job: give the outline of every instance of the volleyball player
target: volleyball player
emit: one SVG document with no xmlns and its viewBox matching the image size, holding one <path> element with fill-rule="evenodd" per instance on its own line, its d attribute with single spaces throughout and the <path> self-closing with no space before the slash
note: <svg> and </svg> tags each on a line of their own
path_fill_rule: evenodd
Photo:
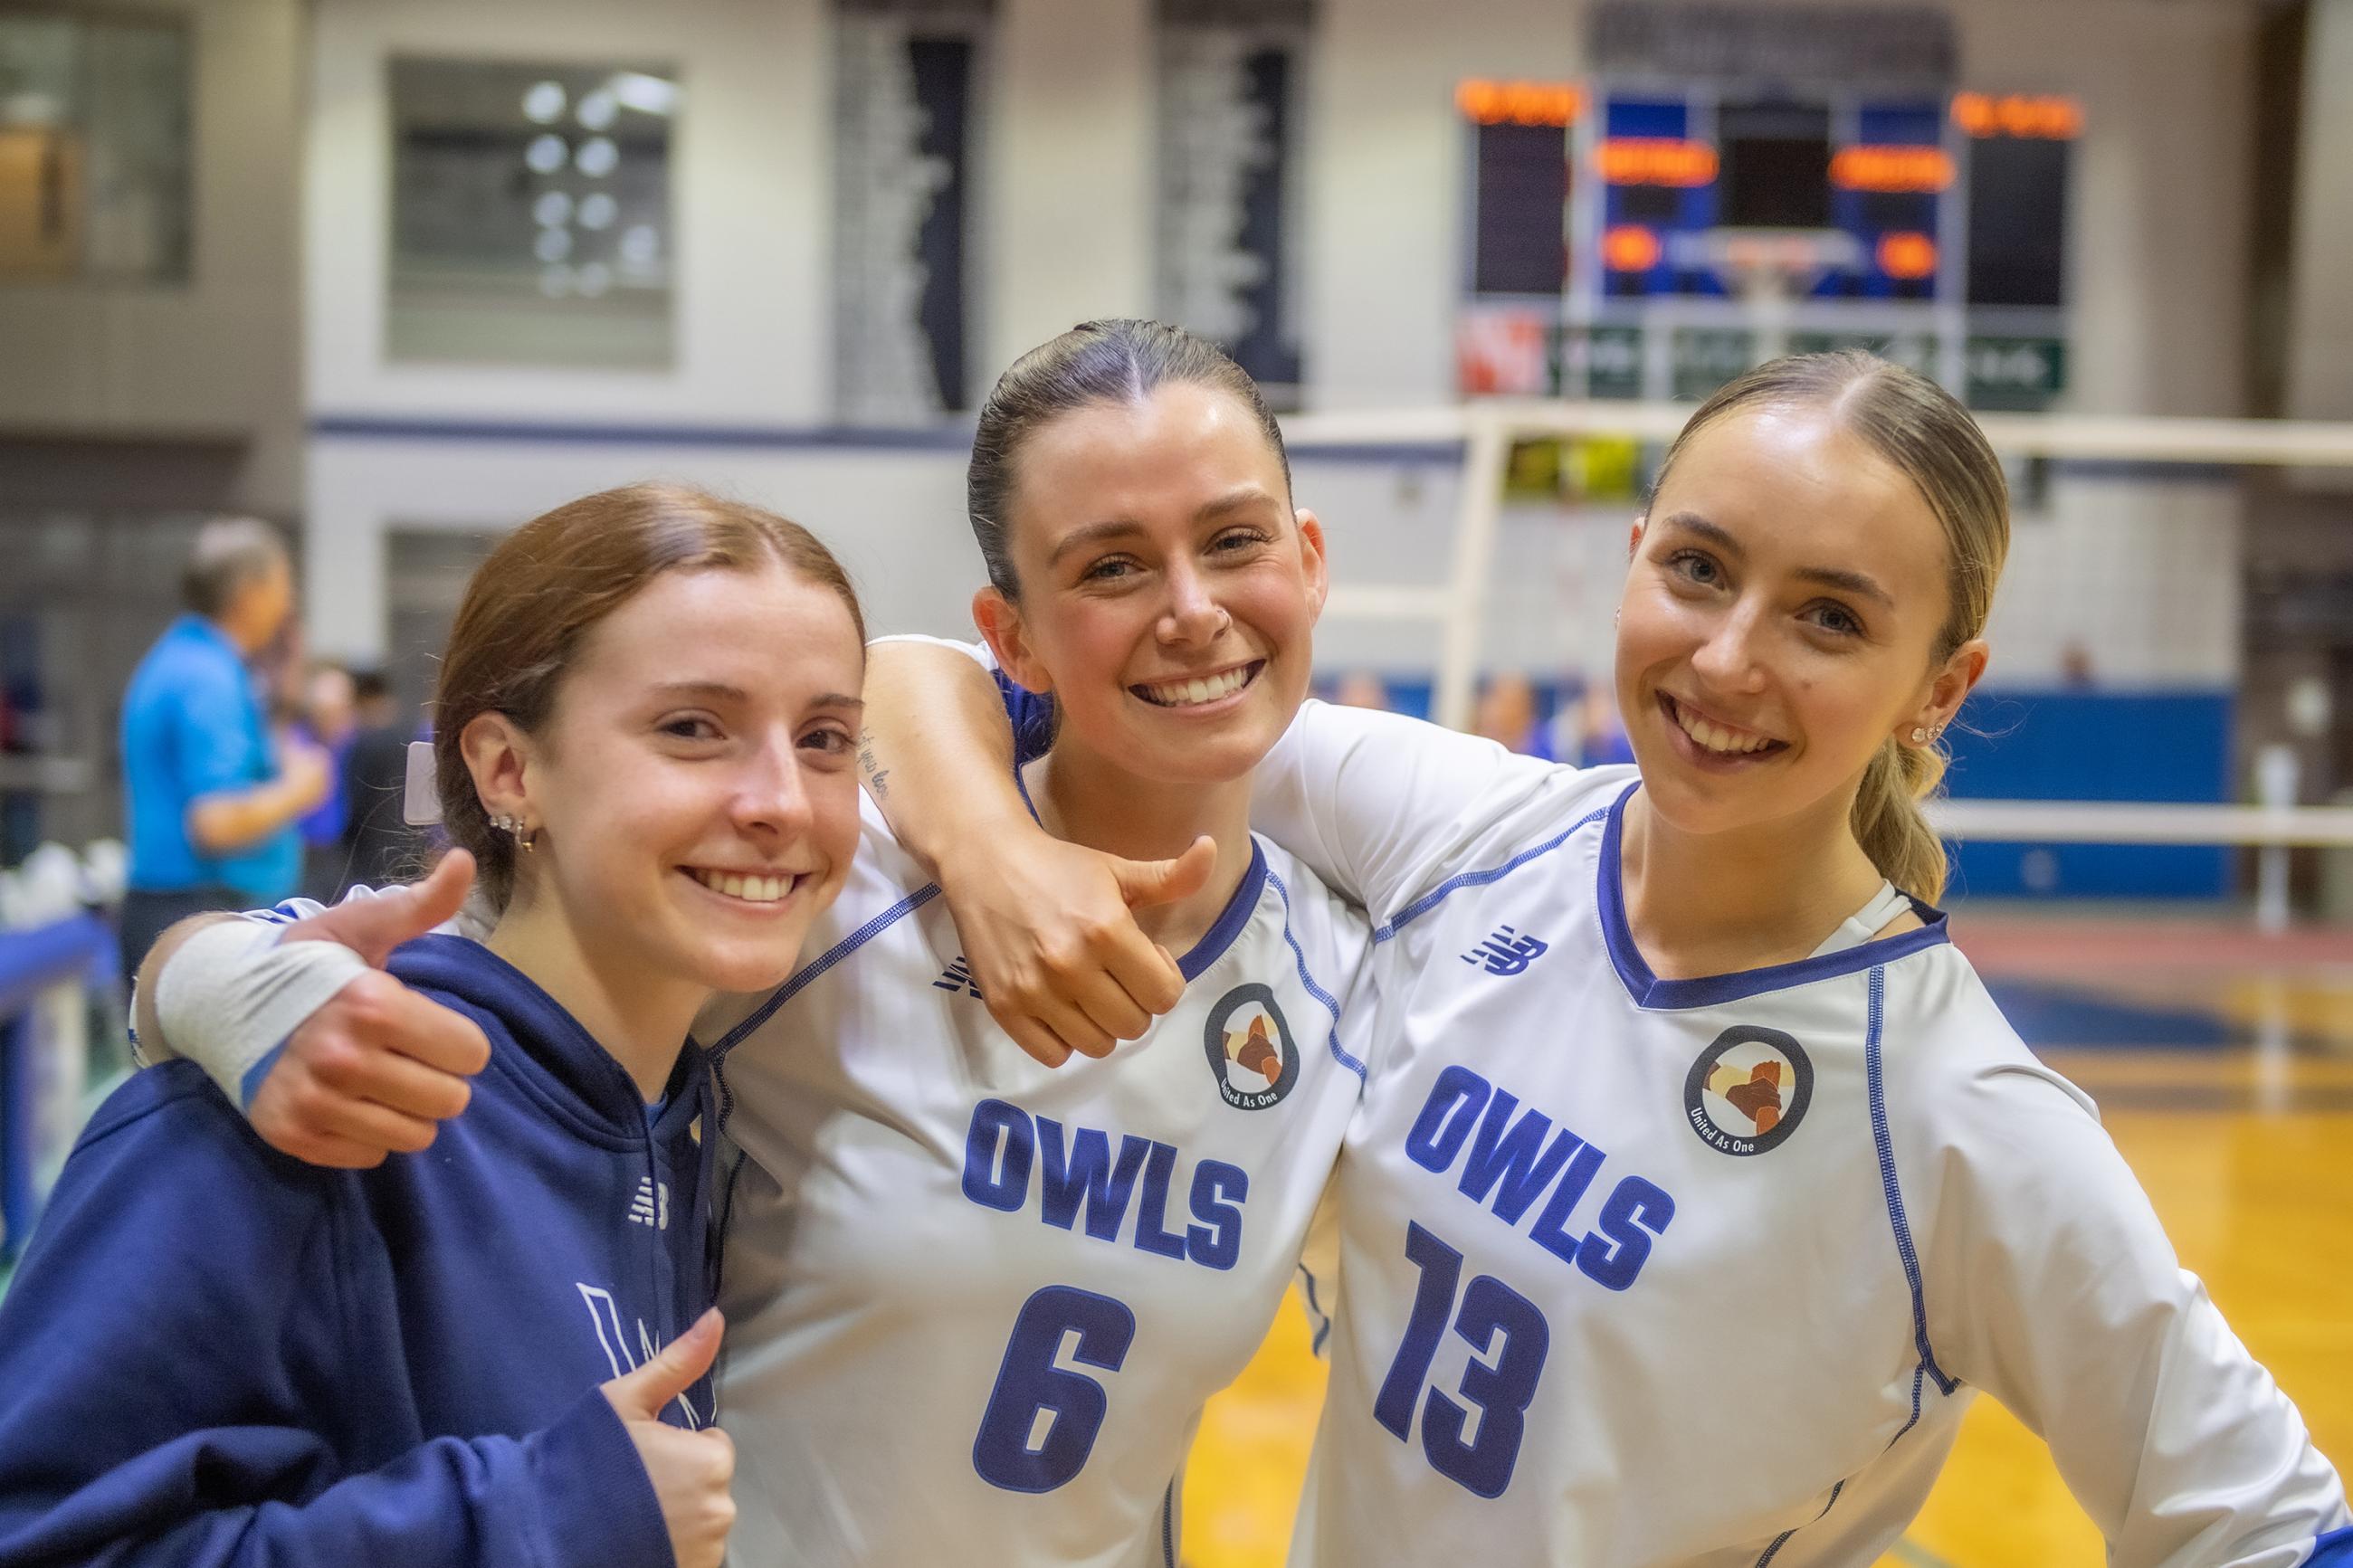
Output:
<svg viewBox="0 0 2353 1568">
<path fill-rule="evenodd" d="M 1473 1539 L 1495 1561 L 1609 1565 L 1869 1563 L 1894 1542 L 1925 1500 L 1970 1401 L 1984 1391 L 2050 1444 L 2063 1475 L 2122 1564 L 2264 1566 L 2353 1562 L 2339 1479 L 2295 1411 L 2183 1269 L 2090 1101 L 2024 1047 L 1948 941 L 1941 847 L 1916 805 L 1941 772 L 1938 736 L 1983 671 L 1983 628 L 2009 536 L 1999 464 L 1965 410 L 1926 379 L 1854 353 L 1776 361 L 1703 406 L 1669 452 L 1633 539 L 1618 636 L 1617 689 L 1639 765 L 1577 772 L 1404 720 L 1313 704 L 1262 772 L 1255 817 L 1376 921 L 1378 1027 L 1336 1183 L 1345 1308 L 1293 1561 L 1303 1565 L 1456 1561 Z M 986 717 L 992 693 L 968 663 L 931 649 L 878 648 L 874 754 L 909 843 L 936 860 L 965 929 L 991 933 L 973 966 L 1011 1012 L 1032 1004 L 1039 945 L 1117 913 L 1082 856 L 1039 849 L 948 716 Z M 1132 936 L 1102 943 L 1103 992 L 1141 950 Z"/>
<path fill-rule="evenodd" d="M 1003 375 L 980 413 L 968 507 L 989 575 L 974 612 L 1008 674 L 1051 701 L 1051 747 L 1022 774 L 1039 820 L 1054 834 L 1135 859 L 1178 861 L 1176 897 L 1150 911 L 1166 1014 L 1132 1053 L 1072 1062 L 1049 1043 L 1035 1059 L 994 1024 L 937 889 L 871 811 L 855 871 L 791 981 L 709 1030 L 726 1130 L 722 1297 L 731 1325 L 722 1375 L 723 1422 L 739 1445 L 737 1560 L 812 1565 L 958 1563 L 1175 1565 L 1180 1470 L 1204 1402 L 1248 1363 L 1289 1285 L 1366 1069 L 1345 1037 L 1342 1001 L 1370 942 L 1366 926 L 1290 858 L 1248 833 L 1250 773 L 1302 701 L 1324 585 L 1321 527 L 1293 506 L 1280 433 L 1250 380 L 1214 346 L 1154 322 L 1088 324 L 1030 353 Z M 358 1103 L 344 1120 L 260 1123 L 279 1140 L 370 1140 L 382 1103 Z M 264 1072 L 302 1075 L 337 1047 L 322 1019 Z M 216 1058 L 252 1046 L 208 1035 L 218 1016 L 164 1021 L 175 1043 Z"/>
<path fill-rule="evenodd" d="M 385 1018 L 472 1037 L 479 1071 L 431 1150 L 361 1171 L 318 1170 L 268 1150 L 190 1061 L 137 1074 L 102 1105 L 69 1158 L 0 1314 L 0 1563 L 600 1565 L 718 1568 L 732 1518 L 729 1440 L 713 1430 L 707 1370 L 720 1345 L 708 1254 L 705 1062 L 681 1042 L 709 995 L 777 983 L 847 872 L 857 835 L 853 749 L 863 638 L 849 582 L 820 544 L 783 519 L 685 490 L 641 486 L 573 501 L 522 527 L 491 553 L 468 587 L 442 668 L 435 759 L 450 835 L 479 863 L 492 922 L 482 942 L 430 935 L 397 947 L 384 975 L 355 993 Z M 189 936 L 164 989 L 252 975 L 261 1006 L 327 967 L 350 983 L 364 960 L 329 942 L 279 942 L 277 928 L 228 919 Z M 454 855 L 418 892 L 343 911 L 343 937 L 376 950 L 454 911 L 471 867 Z"/>
</svg>

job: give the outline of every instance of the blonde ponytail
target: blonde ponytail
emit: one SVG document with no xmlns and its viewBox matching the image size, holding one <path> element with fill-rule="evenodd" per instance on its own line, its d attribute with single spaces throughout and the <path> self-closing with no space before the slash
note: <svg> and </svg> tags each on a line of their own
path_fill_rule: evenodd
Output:
<svg viewBox="0 0 2353 1568">
<path fill-rule="evenodd" d="M 1839 351 L 1773 360 L 1721 388 L 1694 413 L 1666 452 L 1651 489 L 1658 494 L 1680 455 L 1698 432 L 1741 407 L 1756 404 L 1828 407 L 1844 427 L 1908 478 L 1941 523 L 1947 547 L 1948 616 L 1930 649 L 1932 668 L 1984 631 L 2010 541 L 2008 490 L 2000 464 L 1968 410 L 1927 377 L 1859 351 Z M 1896 888 L 1927 901 L 1942 897 L 1948 869 L 1943 847 L 1920 807 L 1944 776 L 1947 759 L 1933 743 L 1911 746 L 1891 737 L 1866 767 L 1850 817 L 1852 832 L 1870 859 Z"/>
<path fill-rule="evenodd" d="M 1866 768 L 1849 819 L 1854 837 L 1876 868 L 1898 889 L 1931 904 L 1943 896 L 1948 864 L 1943 844 L 1927 822 L 1921 804 L 1933 793 L 1947 769 L 1947 757 L 1933 744 L 1908 747 L 1892 737 L 1883 742 Z"/>
</svg>

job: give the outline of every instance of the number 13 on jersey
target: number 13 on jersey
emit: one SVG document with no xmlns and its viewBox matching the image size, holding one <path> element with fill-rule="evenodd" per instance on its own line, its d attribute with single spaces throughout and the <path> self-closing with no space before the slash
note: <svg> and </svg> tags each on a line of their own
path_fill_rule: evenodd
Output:
<svg viewBox="0 0 2353 1568">
<path fill-rule="evenodd" d="M 1433 1468 L 1483 1499 L 1499 1498 L 1510 1483 L 1525 1433 L 1525 1414 L 1534 1399 L 1549 1348 L 1549 1326 L 1535 1304 L 1489 1274 L 1476 1277 L 1458 1294 L 1463 1255 L 1417 1223 L 1409 1223 L 1405 1255 L 1421 1271 L 1413 1308 L 1401 1344 L 1376 1399 L 1374 1414 L 1381 1425 L 1401 1441 L 1410 1441 L 1415 1414 L 1448 1320 L 1478 1357 L 1465 1366 L 1457 1393 L 1477 1409 L 1476 1426 L 1464 1404 L 1431 1386 L 1420 1402 L 1422 1448 Z"/>
</svg>

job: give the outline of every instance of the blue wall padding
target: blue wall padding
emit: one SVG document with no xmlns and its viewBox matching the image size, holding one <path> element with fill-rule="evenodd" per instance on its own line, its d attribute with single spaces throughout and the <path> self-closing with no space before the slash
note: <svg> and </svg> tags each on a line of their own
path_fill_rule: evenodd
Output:
<svg viewBox="0 0 2353 1568">
<path fill-rule="evenodd" d="M 2013 689 L 1974 696 L 1947 737 L 1954 758 L 1948 786 L 1956 797 L 2211 803 L 2232 800 L 2231 768 L 2234 698 L 2231 690 L 2099 691 Z M 1984 897 L 2116 898 L 2219 898 L 2233 887 L 2233 851 L 2224 847 L 2033 845 L 1969 842 L 1958 847 L 1952 892 Z"/>
<path fill-rule="evenodd" d="M 1973 696 L 1947 738 L 1955 761 L 1947 781 L 1951 795 L 1967 798 L 2215 803 L 2235 798 L 2231 780 L 2234 695 L 2228 689 L 2123 691 L 2013 688 Z M 2072 899 L 2209 899 L 2227 896 L 2234 886 L 2234 852 L 2227 847 L 1970 843 L 1958 846 L 1951 896 Z M 1429 679 L 1392 675 L 1385 679 L 1396 710 L 1427 718 L 1433 695 Z M 1536 681 L 1534 689 L 1540 719 L 1554 712 L 1563 684 Z"/>
</svg>

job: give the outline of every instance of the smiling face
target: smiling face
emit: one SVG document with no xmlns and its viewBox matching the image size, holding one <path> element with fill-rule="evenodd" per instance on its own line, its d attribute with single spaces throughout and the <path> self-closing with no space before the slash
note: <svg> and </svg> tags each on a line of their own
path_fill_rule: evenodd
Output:
<svg viewBox="0 0 2353 1568">
<path fill-rule="evenodd" d="M 1867 764 L 1891 737 L 1907 741 L 1914 727 L 1942 728 L 1985 663 L 1983 642 L 1939 647 L 1953 610 L 1944 529 L 1915 485 L 1820 407 L 1765 405 L 1736 409 L 1687 440 L 1637 530 L 1617 636 L 1618 696 L 1652 809 L 1687 833 L 1725 832 L 1831 811 L 1843 821 Z"/>
<path fill-rule="evenodd" d="M 1288 725 L 1309 685 L 1312 628 L 1326 595 L 1322 535 L 1312 513 L 1292 510 L 1282 464 L 1250 412 L 1230 394 L 1190 382 L 1165 384 L 1139 403 L 1092 403 L 1054 417 L 1028 437 L 1018 454 L 1008 541 L 1021 593 L 1018 605 L 991 587 L 975 597 L 975 614 L 1008 673 L 1027 688 L 1054 695 L 1061 722 L 1056 746 L 1077 745 L 1132 775 L 1162 783 L 1222 784 L 1246 776 Z"/>
<path fill-rule="evenodd" d="M 853 755 L 863 650 L 846 605 L 835 592 L 769 563 L 754 570 L 672 570 L 659 576 L 586 631 L 539 734 L 523 736 L 502 714 L 481 714 L 470 727 L 468 752 L 485 806 L 540 828 L 532 851 L 519 858 L 515 913 L 562 919 L 577 950 L 599 970 L 733 993 L 766 988 L 788 976 L 810 923 L 839 890 L 860 832 Z"/>
</svg>

